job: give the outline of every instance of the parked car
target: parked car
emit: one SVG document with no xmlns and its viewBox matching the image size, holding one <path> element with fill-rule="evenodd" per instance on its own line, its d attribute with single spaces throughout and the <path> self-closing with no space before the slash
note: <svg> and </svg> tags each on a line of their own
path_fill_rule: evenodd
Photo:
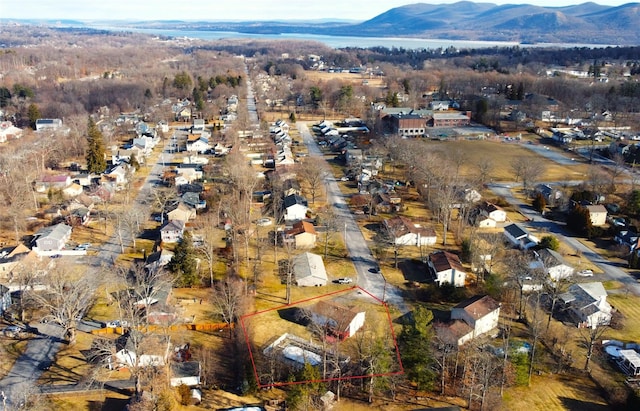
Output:
<svg viewBox="0 0 640 411">
<path fill-rule="evenodd" d="M 128 322 L 126 321 L 114 320 L 106 323 L 106 327 L 109 328 L 127 327 L 128 326 Z"/>
<path fill-rule="evenodd" d="M 585 269 L 577 272 L 577 275 L 583 277 L 591 277 L 594 275 L 593 271 L 589 269 Z"/>
<path fill-rule="evenodd" d="M 256 224 L 261 227 L 268 226 L 272 224 L 273 224 L 272 220 L 268 218 L 261 218 L 256 221 Z"/>
<path fill-rule="evenodd" d="M 22 327 L 17 325 L 11 325 L 2 329 L 2 333 L 5 337 L 14 338 L 19 338 L 23 336 L 27 331 L 26 327 Z"/>
<path fill-rule="evenodd" d="M 336 280 L 337 283 L 342 284 L 348 284 L 353 282 L 352 278 L 348 277 L 344 277 Z"/>
</svg>

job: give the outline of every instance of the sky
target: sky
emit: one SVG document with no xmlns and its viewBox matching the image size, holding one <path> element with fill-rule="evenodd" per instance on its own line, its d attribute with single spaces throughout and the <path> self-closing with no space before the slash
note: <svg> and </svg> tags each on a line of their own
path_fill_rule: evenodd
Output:
<svg viewBox="0 0 640 411">
<path fill-rule="evenodd" d="M 118 20 L 199 20 L 212 21 L 235 20 L 299 20 L 340 19 L 364 21 L 372 18 L 392 8 L 408 4 L 419 3 L 439 4 L 454 3 L 459 0 L 435 0 L 431 1 L 409 0 L 242 0 L 238 1 L 220 0 L 190 0 L 186 1 L 164 0 L 24 0 L 17 1 L 0 0 L 0 18 L 35 19 Z M 498 4 L 531 4 L 554 7 L 581 4 L 588 0 L 538 0 L 522 1 L 497 0 L 484 2 Z M 593 0 L 597 5 L 618 6 L 633 1 L 607 0 Z"/>
</svg>

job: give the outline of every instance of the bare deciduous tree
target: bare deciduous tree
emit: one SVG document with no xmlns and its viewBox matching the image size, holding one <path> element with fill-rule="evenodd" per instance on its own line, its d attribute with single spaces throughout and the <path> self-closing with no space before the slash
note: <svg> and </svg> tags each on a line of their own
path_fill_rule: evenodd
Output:
<svg viewBox="0 0 640 411">
<path fill-rule="evenodd" d="M 34 299 L 46 313 L 44 319 L 57 323 L 64 329 L 64 334 L 68 339 L 70 344 L 74 344 L 76 339 L 77 322 L 92 305 L 95 299 L 96 283 L 88 276 L 80 275 L 65 270 L 69 267 L 57 267 L 51 270 L 44 279 L 47 287 L 46 291 L 38 292 L 34 292 L 32 295 Z"/>
</svg>

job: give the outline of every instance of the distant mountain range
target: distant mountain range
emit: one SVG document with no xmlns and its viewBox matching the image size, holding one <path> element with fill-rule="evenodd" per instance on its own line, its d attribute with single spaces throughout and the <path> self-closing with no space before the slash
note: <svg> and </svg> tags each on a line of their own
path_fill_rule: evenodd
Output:
<svg viewBox="0 0 640 411">
<path fill-rule="evenodd" d="M 463 1 L 451 4 L 435 4 L 419 3 L 393 8 L 365 22 L 325 21 L 287 21 L 285 16 L 269 21 L 221 22 L 153 21 L 127 22 L 128 27 L 185 30 L 231 31 L 254 34 L 296 33 L 370 37 L 410 37 L 440 39 L 499 41 L 527 43 L 563 43 L 619 45 L 640 45 L 640 3 L 629 3 L 615 7 L 605 6 L 590 2 L 566 7 L 543 7 L 524 4 L 498 5 L 491 3 L 478 3 Z"/>
</svg>

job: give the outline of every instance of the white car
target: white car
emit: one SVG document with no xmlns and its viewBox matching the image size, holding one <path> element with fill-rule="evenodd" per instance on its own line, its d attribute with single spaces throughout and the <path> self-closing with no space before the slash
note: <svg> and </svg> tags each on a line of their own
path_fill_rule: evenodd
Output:
<svg viewBox="0 0 640 411">
<path fill-rule="evenodd" d="M 594 274 L 592 270 L 586 269 L 587 270 L 582 270 L 577 272 L 577 275 L 583 277 L 592 277 Z"/>
<path fill-rule="evenodd" d="M 353 282 L 352 278 L 348 277 L 344 277 L 336 280 L 337 283 L 342 284 L 349 284 Z"/>
<path fill-rule="evenodd" d="M 106 327 L 109 328 L 127 327 L 128 326 L 128 322 L 126 321 L 114 320 L 106 323 Z"/>
<path fill-rule="evenodd" d="M 261 218 L 257 220 L 256 223 L 258 226 L 263 227 L 267 226 L 272 225 L 273 222 L 268 218 Z"/>
</svg>

